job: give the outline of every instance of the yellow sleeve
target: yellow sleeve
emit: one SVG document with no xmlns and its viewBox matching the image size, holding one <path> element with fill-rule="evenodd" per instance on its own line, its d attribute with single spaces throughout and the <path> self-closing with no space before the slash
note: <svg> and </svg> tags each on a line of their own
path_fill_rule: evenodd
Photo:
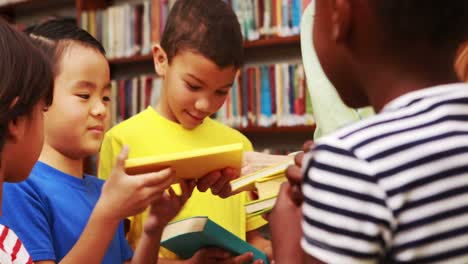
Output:
<svg viewBox="0 0 468 264">
<path fill-rule="evenodd" d="M 246 232 L 250 231 L 255 230 L 267 224 L 268 222 L 260 215 L 252 217 L 247 217 L 246 222 Z M 253 149 L 252 143 L 246 137 L 243 142 L 244 146 L 244 151 L 252 151 Z M 247 197 L 245 202 L 247 202 L 251 200 L 250 195 L 246 195 L 246 197 Z"/>
<path fill-rule="evenodd" d="M 122 148 L 122 143 L 112 135 L 110 131 L 105 134 L 103 142 L 101 147 L 99 161 L 98 177 L 102 179 L 107 179 L 109 176 L 115 164 L 116 159 Z"/>
</svg>

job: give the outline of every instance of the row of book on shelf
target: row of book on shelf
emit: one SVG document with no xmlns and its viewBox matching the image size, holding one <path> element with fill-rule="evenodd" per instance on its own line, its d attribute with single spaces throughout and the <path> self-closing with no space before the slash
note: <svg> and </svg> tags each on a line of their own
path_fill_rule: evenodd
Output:
<svg viewBox="0 0 468 264">
<path fill-rule="evenodd" d="M 267 37 L 278 36 L 282 37 L 295 35 L 299 34 L 300 23 L 301 15 L 311 0 L 230 0 L 233 9 L 237 15 L 241 26 L 243 35 L 245 39 L 251 41 Z"/>
<path fill-rule="evenodd" d="M 128 3 L 112 6 L 105 9 L 85 11 L 81 13 L 80 20 L 81 27 L 89 32 L 103 44 L 109 58 L 131 57 L 138 55 L 146 55 L 151 53 L 151 43 L 159 43 L 167 18 L 169 11 L 176 0 L 144 0 L 140 3 Z M 266 37 L 298 35 L 299 33 L 300 16 L 310 0 L 229 0 L 237 16 L 245 39 L 251 41 Z"/>
<path fill-rule="evenodd" d="M 294 64 L 283 63 L 269 65 L 247 66 L 241 70 L 227 98 L 225 103 L 215 116 L 217 120 L 230 126 L 239 128 L 254 127 L 289 126 L 310 125 L 314 123 L 310 98 L 306 84 L 304 70 L 301 64 Z M 115 80 L 111 81 L 111 98 L 112 102 L 111 113 L 111 120 L 112 124 L 118 123 L 136 114 L 151 105 L 156 105 L 160 97 L 161 85 L 161 79 L 154 75 L 142 75 L 135 78 Z"/>
</svg>

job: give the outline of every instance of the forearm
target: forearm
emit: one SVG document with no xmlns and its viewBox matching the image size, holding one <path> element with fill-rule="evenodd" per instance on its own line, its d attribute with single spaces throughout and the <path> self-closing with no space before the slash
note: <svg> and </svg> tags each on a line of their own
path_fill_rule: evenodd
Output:
<svg viewBox="0 0 468 264">
<path fill-rule="evenodd" d="M 87 264 L 96 263 L 101 263 L 108 248 L 117 230 L 120 220 L 108 216 L 106 208 L 98 202 L 95 207 L 84 230 L 79 239 L 68 254 L 64 257 L 60 263 L 89 263 Z"/>
<path fill-rule="evenodd" d="M 152 264 L 163 263 L 165 262 L 158 262 L 158 257 L 161 237 L 162 233 L 162 228 L 150 236 L 143 232 L 138 244 L 131 262 L 133 264 L 150 263 Z"/>
</svg>

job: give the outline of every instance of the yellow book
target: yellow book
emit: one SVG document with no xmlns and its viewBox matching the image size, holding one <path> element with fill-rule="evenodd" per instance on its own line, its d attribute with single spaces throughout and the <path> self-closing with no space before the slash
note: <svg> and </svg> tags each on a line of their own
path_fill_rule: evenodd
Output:
<svg viewBox="0 0 468 264">
<path fill-rule="evenodd" d="M 255 188 L 256 188 L 259 199 L 263 199 L 264 198 L 273 196 L 278 195 L 282 183 L 287 181 L 287 179 L 284 174 L 280 174 L 275 177 L 270 177 L 262 179 L 259 180 L 255 182 Z"/>
<path fill-rule="evenodd" d="M 252 173 L 241 177 L 230 182 L 232 191 L 250 191 L 255 190 L 255 182 L 260 179 L 269 177 L 280 174 L 284 174 L 288 166 L 295 164 L 293 158 L 290 160 L 284 161 L 274 165 L 265 168 Z"/>
<path fill-rule="evenodd" d="M 196 179 L 202 177 L 210 172 L 226 168 L 240 169 L 242 165 L 243 145 L 242 143 L 235 143 L 237 144 L 232 144 L 191 150 L 183 152 L 179 152 L 161 155 L 128 159 L 125 164 L 125 169 L 128 174 L 138 174 L 158 171 L 164 168 L 171 167 L 175 169 L 176 177 L 184 179 Z"/>
<path fill-rule="evenodd" d="M 265 213 L 271 211 L 274 206 L 276 202 L 277 196 L 277 194 L 261 199 L 259 199 L 249 202 L 244 205 L 245 211 L 248 217 L 250 217 Z"/>
</svg>

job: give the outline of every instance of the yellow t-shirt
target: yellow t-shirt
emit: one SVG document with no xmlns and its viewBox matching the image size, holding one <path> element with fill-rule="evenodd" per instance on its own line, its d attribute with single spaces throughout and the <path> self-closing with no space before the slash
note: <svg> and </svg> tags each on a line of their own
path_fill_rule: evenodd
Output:
<svg viewBox="0 0 468 264">
<path fill-rule="evenodd" d="M 158 114 L 151 106 L 147 109 L 114 127 L 106 133 L 101 149 L 99 163 L 99 178 L 107 179 L 115 163 L 116 158 L 124 144 L 129 146 L 129 158 L 185 151 L 197 148 L 208 147 L 236 143 L 243 143 L 245 151 L 252 150 L 252 143 L 240 132 L 207 117 L 201 125 L 192 130 L 185 129 L 177 123 L 171 121 Z M 191 197 L 181 211 L 174 220 L 195 216 L 207 216 L 214 221 L 244 240 L 246 231 L 254 230 L 267 223 L 261 217 L 247 218 L 243 205 L 249 200 L 248 193 L 243 193 L 224 199 L 212 194 L 210 190 L 203 193 L 195 189 Z M 147 213 L 131 218 L 131 226 L 127 238 L 134 249 L 141 235 L 143 223 Z M 166 258 L 176 258 L 172 253 L 162 248 L 159 255 Z"/>
</svg>

